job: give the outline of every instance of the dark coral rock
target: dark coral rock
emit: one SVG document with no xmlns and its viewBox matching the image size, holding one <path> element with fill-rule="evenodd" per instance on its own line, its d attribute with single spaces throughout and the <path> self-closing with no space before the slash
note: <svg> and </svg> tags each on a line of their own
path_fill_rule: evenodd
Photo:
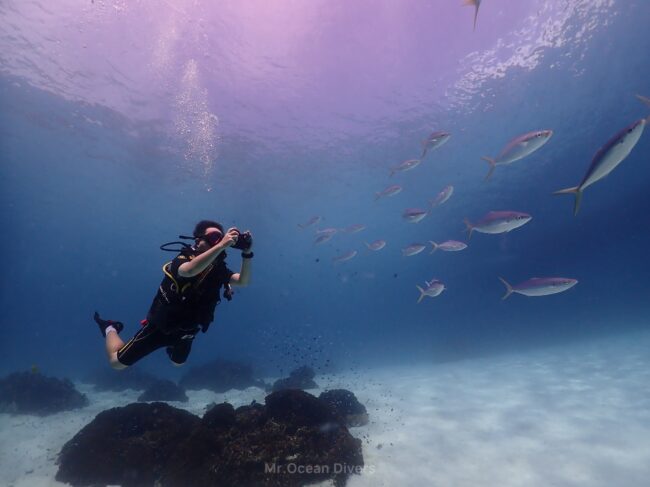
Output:
<svg viewBox="0 0 650 487">
<path fill-rule="evenodd" d="M 293 390 L 274 393 L 266 397 L 265 405 L 255 403 L 237 408 L 225 403 L 217 405 L 208 411 L 202 419 L 162 403 L 150 404 L 134 404 L 102 413 L 64 446 L 60 456 L 60 467 L 56 479 L 77 486 L 119 484 L 125 487 L 153 486 L 168 487 L 299 486 L 331 479 L 339 486 L 343 486 L 351 474 L 363 466 L 361 441 L 352 437 L 345 426 L 333 422 L 328 407 L 317 398 L 305 392 Z"/>
<path fill-rule="evenodd" d="M 344 389 L 335 389 L 321 393 L 319 399 L 328 406 L 338 421 L 342 422 L 348 426 L 362 426 L 368 423 L 368 415 L 365 406 L 360 403 L 352 392 Z"/>
<path fill-rule="evenodd" d="M 235 423 L 235 409 L 230 403 L 222 403 L 215 405 L 202 417 L 202 423 L 209 428 L 227 428 L 233 426 Z"/>
<path fill-rule="evenodd" d="M 255 404 L 238 408 L 235 412 L 235 425 L 226 429 L 221 422 L 218 429 L 198 428 L 179 447 L 163 474 L 161 485 L 165 487 L 187 485 L 198 487 L 266 486 L 285 486 L 296 487 L 333 478 L 337 485 L 344 485 L 352 470 L 363 467 L 361 441 L 352 437 L 344 426 L 330 427 L 332 418 L 328 408 L 315 397 L 302 391 L 290 390 L 272 393 L 265 399 L 266 406 Z"/>
<path fill-rule="evenodd" d="M 107 391 L 120 392 L 128 389 L 139 390 L 145 390 L 158 380 L 156 377 L 135 367 L 129 367 L 125 369 L 117 371 L 108 367 L 104 367 L 86 375 L 83 381 L 90 384 L 93 384 L 95 389 L 99 391 Z"/>
<path fill-rule="evenodd" d="M 315 374 L 312 368 L 308 366 L 303 366 L 292 371 L 289 377 L 276 380 L 272 387 L 272 391 L 277 391 L 285 389 L 314 389 L 320 387 L 314 381 Z"/>
<path fill-rule="evenodd" d="M 164 403 L 155 403 L 145 404 L 133 403 L 125 407 L 113 408 L 102 412 L 65 444 L 59 455 L 59 469 L 56 475 L 56 480 L 78 486 L 116 484 L 128 487 L 153 486 L 165 465 L 174 452 L 178 444 L 183 441 L 200 422 L 199 418 L 186 411 L 174 408 Z"/>
<path fill-rule="evenodd" d="M 16 372 L 0 380 L 0 412 L 20 414 L 49 415 L 62 411 L 75 409 L 84 407 L 88 405 L 88 398 L 83 394 L 79 393 L 68 379 L 59 379 L 45 376 L 37 372 Z"/>
<path fill-rule="evenodd" d="M 318 426 L 336 420 L 327 404 L 321 401 L 316 397 L 302 390 L 288 389 L 269 394 L 265 399 L 266 408 L 268 414 L 271 418 L 298 426 Z"/>
<path fill-rule="evenodd" d="M 238 428 L 243 431 L 249 431 L 261 427 L 268 420 L 267 409 L 262 405 L 258 403 L 240 407 L 236 409 L 236 420 Z"/>
<path fill-rule="evenodd" d="M 170 401 L 187 402 L 188 398 L 183 388 L 179 386 L 171 380 L 158 380 L 150 386 L 138 397 L 138 401 L 142 402 L 151 401 Z"/>
<path fill-rule="evenodd" d="M 248 365 L 226 360 L 218 359 L 201 366 L 192 367 L 180 380 L 180 385 L 189 390 L 206 389 L 219 393 L 225 392 L 232 389 L 242 390 L 252 386 L 260 387 L 264 388 L 265 384 L 253 378 L 253 369 Z"/>
</svg>

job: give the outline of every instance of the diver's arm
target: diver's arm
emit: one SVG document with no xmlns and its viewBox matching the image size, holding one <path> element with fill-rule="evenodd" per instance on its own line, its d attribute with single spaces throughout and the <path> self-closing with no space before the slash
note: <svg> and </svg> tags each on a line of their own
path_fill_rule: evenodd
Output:
<svg viewBox="0 0 650 487">
<path fill-rule="evenodd" d="M 234 286 L 246 286 L 250 283 L 251 273 L 251 265 L 252 258 L 242 258 L 242 263 L 241 268 L 239 273 L 234 273 L 231 277 L 229 283 Z M 242 251 L 242 254 L 248 254 L 252 253 L 252 242 L 251 245 L 247 248 Z"/>
<path fill-rule="evenodd" d="M 237 232 L 232 230 L 227 233 L 219 243 L 193 259 L 180 265 L 178 269 L 178 275 L 185 278 L 191 278 L 201 273 L 227 248 L 231 246 L 236 242 Z"/>
<path fill-rule="evenodd" d="M 234 286 L 246 286 L 250 283 L 251 271 L 251 258 L 243 258 L 242 261 L 241 269 L 239 273 L 234 273 L 231 277 L 229 283 Z"/>
</svg>

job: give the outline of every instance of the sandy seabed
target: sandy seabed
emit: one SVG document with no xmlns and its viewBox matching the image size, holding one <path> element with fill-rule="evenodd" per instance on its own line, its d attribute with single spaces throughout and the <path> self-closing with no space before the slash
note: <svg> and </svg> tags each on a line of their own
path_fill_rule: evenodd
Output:
<svg viewBox="0 0 650 487">
<path fill-rule="evenodd" d="M 605 486 L 647 487 L 650 483 L 650 332 L 581 343 L 444 364 L 367 369 L 333 376 L 317 376 L 315 381 L 327 388 L 350 388 L 367 407 L 371 420 L 367 426 L 350 429 L 353 435 L 362 439 L 365 466 L 361 474 L 350 477 L 349 487 L 378 486 L 492 487 Z M 140 391 L 122 393 L 94 392 L 91 386 L 80 383 L 75 386 L 89 397 L 90 405 L 84 409 L 45 417 L 0 415 L 0 487 L 34 487 L 67 485 L 55 481 L 56 457 L 64 443 L 103 410 L 136 401 Z M 264 399 L 264 390 L 252 388 L 219 394 L 208 391 L 188 391 L 189 403 L 169 403 L 201 416 L 210 402 L 230 401 L 235 407 Z"/>
</svg>

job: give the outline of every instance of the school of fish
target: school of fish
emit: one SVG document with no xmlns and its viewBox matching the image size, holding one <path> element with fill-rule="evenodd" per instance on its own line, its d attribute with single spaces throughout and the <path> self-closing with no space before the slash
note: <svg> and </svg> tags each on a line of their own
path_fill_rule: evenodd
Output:
<svg viewBox="0 0 650 487">
<path fill-rule="evenodd" d="M 577 185 L 556 191 L 555 195 L 573 195 L 575 199 L 573 214 L 578 215 L 585 189 L 606 177 L 628 157 L 640 139 L 646 126 L 650 121 L 649 117 L 638 119 L 612 136 L 595 154 L 583 177 Z M 553 129 L 539 129 L 513 137 L 494 158 L 482 157 L 490 165 L 485 181 L 490 180 L 497 166 L 506 166 L 531 156 L 548 143 L 553 135 Z M 525 212 L 510 210 L 490 210 L 476 221 L 464 220 L 469 240 L 474 232 L 486 234 L 502 234 L 518 229 L 532 221 L 533 217 Z M 504 300 L 514 293 L 530 297 L 546 296 L 563 292 L 572 288 L 578 283 L 577 279 L 562 277 L 533 277 L 514 285 L 499 277 L 506 289 Z M 421 142 L 422 151 L 418 159 L 408 159 L 389 168 L 389 177 L 415 169 L 422 163 L 426 156 L 446 144 L 452 137 L 451 133 L 444 131 L 434 131 Z M 454 192 L 454 186 L 448 185 L 430 200 L 427 208 L 407 208 L 402 213 L 403 221 L 413 224 L 417 224 L 450 199 Z M 468 248 L 468 243 L 450 239 L 439 243 L 429 239 L 426 243 L 412 243 L 400 249 L 403 257 L 414 257 L 431 245 L 430 255 L 438 250 L 446 252 L 459 252 Z M 354 223 L 342 228 L 327 228 L 316 230 L 314 244 L 321 244 L 330 240 L 338 233 L 356 233 L 366 230 L 366 224 Z M 425 297 L 436 298 L 447 288 L 440 279 L 424 280 L 424 286 L 416 285 L 419 295 L 417 303 L 422 302 Z M 392 184 L 375 193 L 375 201 L 396 196 L 404 190 L 400 184 Z M 333 257 L 333 262 L 340 263 L 350 261 L 360 253 L 352 249 Z M 375 252 L 383 250 L 387 245 L 386 240 L 380 239 L 365 244 L 368 251 Z M 297 225 L 302 229 L 314 226 L 324 220 L 322 216 L 313 216 L 305 222 Z M 481 0 L 465 0 L 465 4 L 474 6 L 474 30 L 476 25 Z M 640 95 L 635 96 L 650 108 L 650 98 Z"/>
</svg>

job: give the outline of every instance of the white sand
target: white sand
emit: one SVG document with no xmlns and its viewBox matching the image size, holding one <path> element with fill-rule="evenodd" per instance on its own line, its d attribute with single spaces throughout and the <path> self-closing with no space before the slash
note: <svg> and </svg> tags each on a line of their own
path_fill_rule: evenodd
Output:
<svg viewBox="0 0 650 487">
<path fill-rule="evenodd" d="M 438 486 L 442 487 L 471 486 L 541 486 L 648 486 L 650 477 L 650 333 L 531 352 L 438 365 L 369 370 L 346 375 L 317 377 L 316 381 L 331 388 L 342 387 L 352 390 L 368 409 L 371 419 L 370 425 L 351 429 L 352 434 L 363 440 L 366 468 L 363 474 L 352 476 L 348 486 Z M 56 455 L 65 442 L 101 410 L 134 402 L 140 391 L 124 393 L 94 393 L 87 385 L 77 384 L 78 388 L 88 396 L 92 404 L 83 410 L 41 418 L 0 414 L 0 485 L 19 487 L 62 486 L 54 480 Z M 188 392 L 190 403 L 170 403 L 201 415 L 207 403 L 227 400 L 237 407 L 255 400 L 262 402 L 265 394 L 260 389 L 253 388 L 218 395 L 207 391 Z"/>
</svg>

